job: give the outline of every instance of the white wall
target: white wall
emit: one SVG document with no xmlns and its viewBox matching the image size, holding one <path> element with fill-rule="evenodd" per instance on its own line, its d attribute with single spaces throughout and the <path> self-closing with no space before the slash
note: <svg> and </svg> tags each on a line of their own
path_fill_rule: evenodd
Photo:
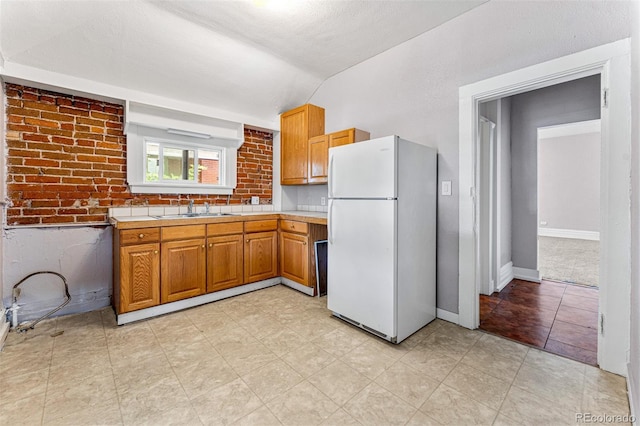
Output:
<svg viewBox="0 0 640 426">
<path fill-rule="evenodd" d="M 30 273 L 45 270 L 61 273 L 67 280 L 72 300 L 58 315 L 94 310 L 109 305 L 112 288 L 112 227 L 100 227 L 15 228 L 4 230 L 3 283 L 4 306 L 11 305 L 12 287 Z M 58 306 L 64 299 L 63 286 L 59 278 L 52 275 L 40 275 L 30 279 L 21 285 L 22 292 L 18 302 L 22 307 L 19 312 L 19 322 L 37 318 Z"/>
<path fill-rule="evenodd" d="M 326 108 L 326 128 L 341 128 L 356 127 L 370 131 L 372 138 L 393 134 L 438 148 L 438 180 L 452 180 L 454 196 L 438 196 L 438 308 L 458 313 L 458 87 L 565 55 L 628 37 L 630 33 L 628 4 L 624 2 L 509 2 L 491 1 L 428 32 L 332 77 L 321 85 L 309 102 Z"/>
<path fill-rule="evenodd" d="M 640 142 L 640 11 L 640 3 L 634 2 L 632 8 L 633 29 L 632 40 L 632 74 L 631 85 L 632 115 L 632 133 L 631 158 L 632 176 L 631 209 L 631 292 L 630 347 L 628 377 L 631 393 L 630 403 L 632 412 L 636 417 L 640 416 Z"/>
<path fill-rule="evenodd" d="M 540 228 L 600 232 L 600 133 L 595 133 L 538 139 L 538 215 Z M 546 225 L 541 224 L 546 221 Z"/>
</svg>

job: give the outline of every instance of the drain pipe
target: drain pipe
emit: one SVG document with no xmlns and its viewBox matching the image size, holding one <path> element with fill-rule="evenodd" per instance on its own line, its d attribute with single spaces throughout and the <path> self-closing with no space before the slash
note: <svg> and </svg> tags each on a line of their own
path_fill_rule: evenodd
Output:
<svg viewBox="0 0 640 426">
<path fill-rule="evenodd" d="M 12 313 L 12 326 L 16 332 L 25 332 L 29 329 L 33 329 L 37 323 L 47 318 L 67 305 L 71 300 L 66 279 L 62 274 L 51 271 L 39 271 L 30 274 L 13 286 L 13 303 L 10 309 Z M 30 324 L 22 326 L 18 326 L 18 310 L 21 307 L 17 305 L 17 300 L 21 292 L 19 286 L 30 278 L 36 275 L 40 275 L 41 274 L 50 274 L 58 276 L 62 281 L 64 285 L 64 290 L 66 299 L 61 305 L 34 321 Z"/>
</svg>

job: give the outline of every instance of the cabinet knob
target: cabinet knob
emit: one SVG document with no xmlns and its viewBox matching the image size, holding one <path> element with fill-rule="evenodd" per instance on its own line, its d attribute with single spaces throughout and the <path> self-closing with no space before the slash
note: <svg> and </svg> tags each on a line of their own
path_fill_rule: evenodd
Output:
<svg viewBox="0 0 640 426">
<path fill-rule="evenodd" d="M 247 238 L 246 243 L 249 243 L 249 239 L 248 240 Z"/>
<path fill-rule="evenodd" d="M 307 245 L 307 242 L 303 242 L 303 245 Z"/>
<path fill-rule="evenodd" d="M 205 247 L 204 243 L 201 247 L 204 248 L 205 248 Z"/>
<path fill-rule="evenodd" d="M 141 232 L 138 236 L 139 240 L 140 239 L 144 238 L 144 234 L 142 233 Z"/>
<path fill-rule="evenodd" d="M 212 247 L 214 245 L 211 243 L 209 243 L 209 247 Z"/>
<path fill-rule="evenodd" d="M 154 254 L 158 254 L 158 250 L 154 250 Z"/>
</svg>

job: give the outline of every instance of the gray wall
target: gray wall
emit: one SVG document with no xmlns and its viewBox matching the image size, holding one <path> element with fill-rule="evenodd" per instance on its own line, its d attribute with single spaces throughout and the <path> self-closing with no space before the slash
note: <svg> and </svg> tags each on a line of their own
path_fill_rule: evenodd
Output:
<svg viewBox="0 0 640 426">
<path fill-rule="evenodd" d="M 423 34 L 329 78 L 318 89 L 309 101 L 326 109 L 326 128 L 342 128 L 357 127 L 371 132 L 372 139 L 394 133 L 406 139 L 438 148 L 438 181 L 452 180 L 453 195 L 438 197 L 438 265 L 437 304 L 440 309 L 458 313 L 458 218 L 459 193 L 466 197 L 470 188 L 458 188 L 458 142 L 459 87 L 491 77 L 628 37 L 630 33 L 629 4 L 622 2 L 490 1 Z"/>
<path fill-rule="evenodd" d="M 538 216 L 541 228 L 576 230 L 599 232 L 600 228 L 600 132 L 585 134 L 539 139 L 538 144 Z M 544 226 L 541 222 L 548 222 Z"/>
<path fill-rule="evenodd" d="M 514 267 L 536 270 L 537 266 L 537 128 L 575 122 L 600 119 L 600 76 L 596 75 L 526 93 L 511 97 L 511 127 L 512 193 L 512 258 Z"/>
</svg>

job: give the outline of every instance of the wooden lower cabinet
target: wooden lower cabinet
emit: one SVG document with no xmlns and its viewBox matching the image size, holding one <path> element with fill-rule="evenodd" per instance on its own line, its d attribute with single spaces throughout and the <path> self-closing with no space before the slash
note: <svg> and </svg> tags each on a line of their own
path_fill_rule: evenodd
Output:
<svg viewBox="0 0 640 426">
<path fill-rule="evenodd" d="M 268 231 L 266 232 L 260 232 L 245 234 L 244 255 L 244 274 L 245 282 L 249 283 L 276 277 L 278 276 L 278 270 L 277 231 Z"/>
<path fill-rule="evenodd" d="M 287 232 L 280 232 L 280 266 L 281 276 L 303 284 L 308 286 L 309 280 L 309 236 Z"/>
<path fill-rule="evenodd" d="M 211 237 L 207 238 L 207 292 L 212 292 L 222 290 L 243 284 L 244 256 L 243 237 L 242 233 L 237 235 L 230 235 Z"/>
<path fill-rule="evenodd" d="M 119 286 L 120 290 L 119 298 L 118 314 L 159 305 L 160 301 L 160 243 L 155 243 L 126 246 L 119 248 Z"/>
<path fill-rule="evenodd" d="M 206 293 L 206 243 L 204 238 L 162 242 L 161 253 L 162 258 L 161 285 L 161 302 L 166 303 L 200 295 Z"/>
</svg>

